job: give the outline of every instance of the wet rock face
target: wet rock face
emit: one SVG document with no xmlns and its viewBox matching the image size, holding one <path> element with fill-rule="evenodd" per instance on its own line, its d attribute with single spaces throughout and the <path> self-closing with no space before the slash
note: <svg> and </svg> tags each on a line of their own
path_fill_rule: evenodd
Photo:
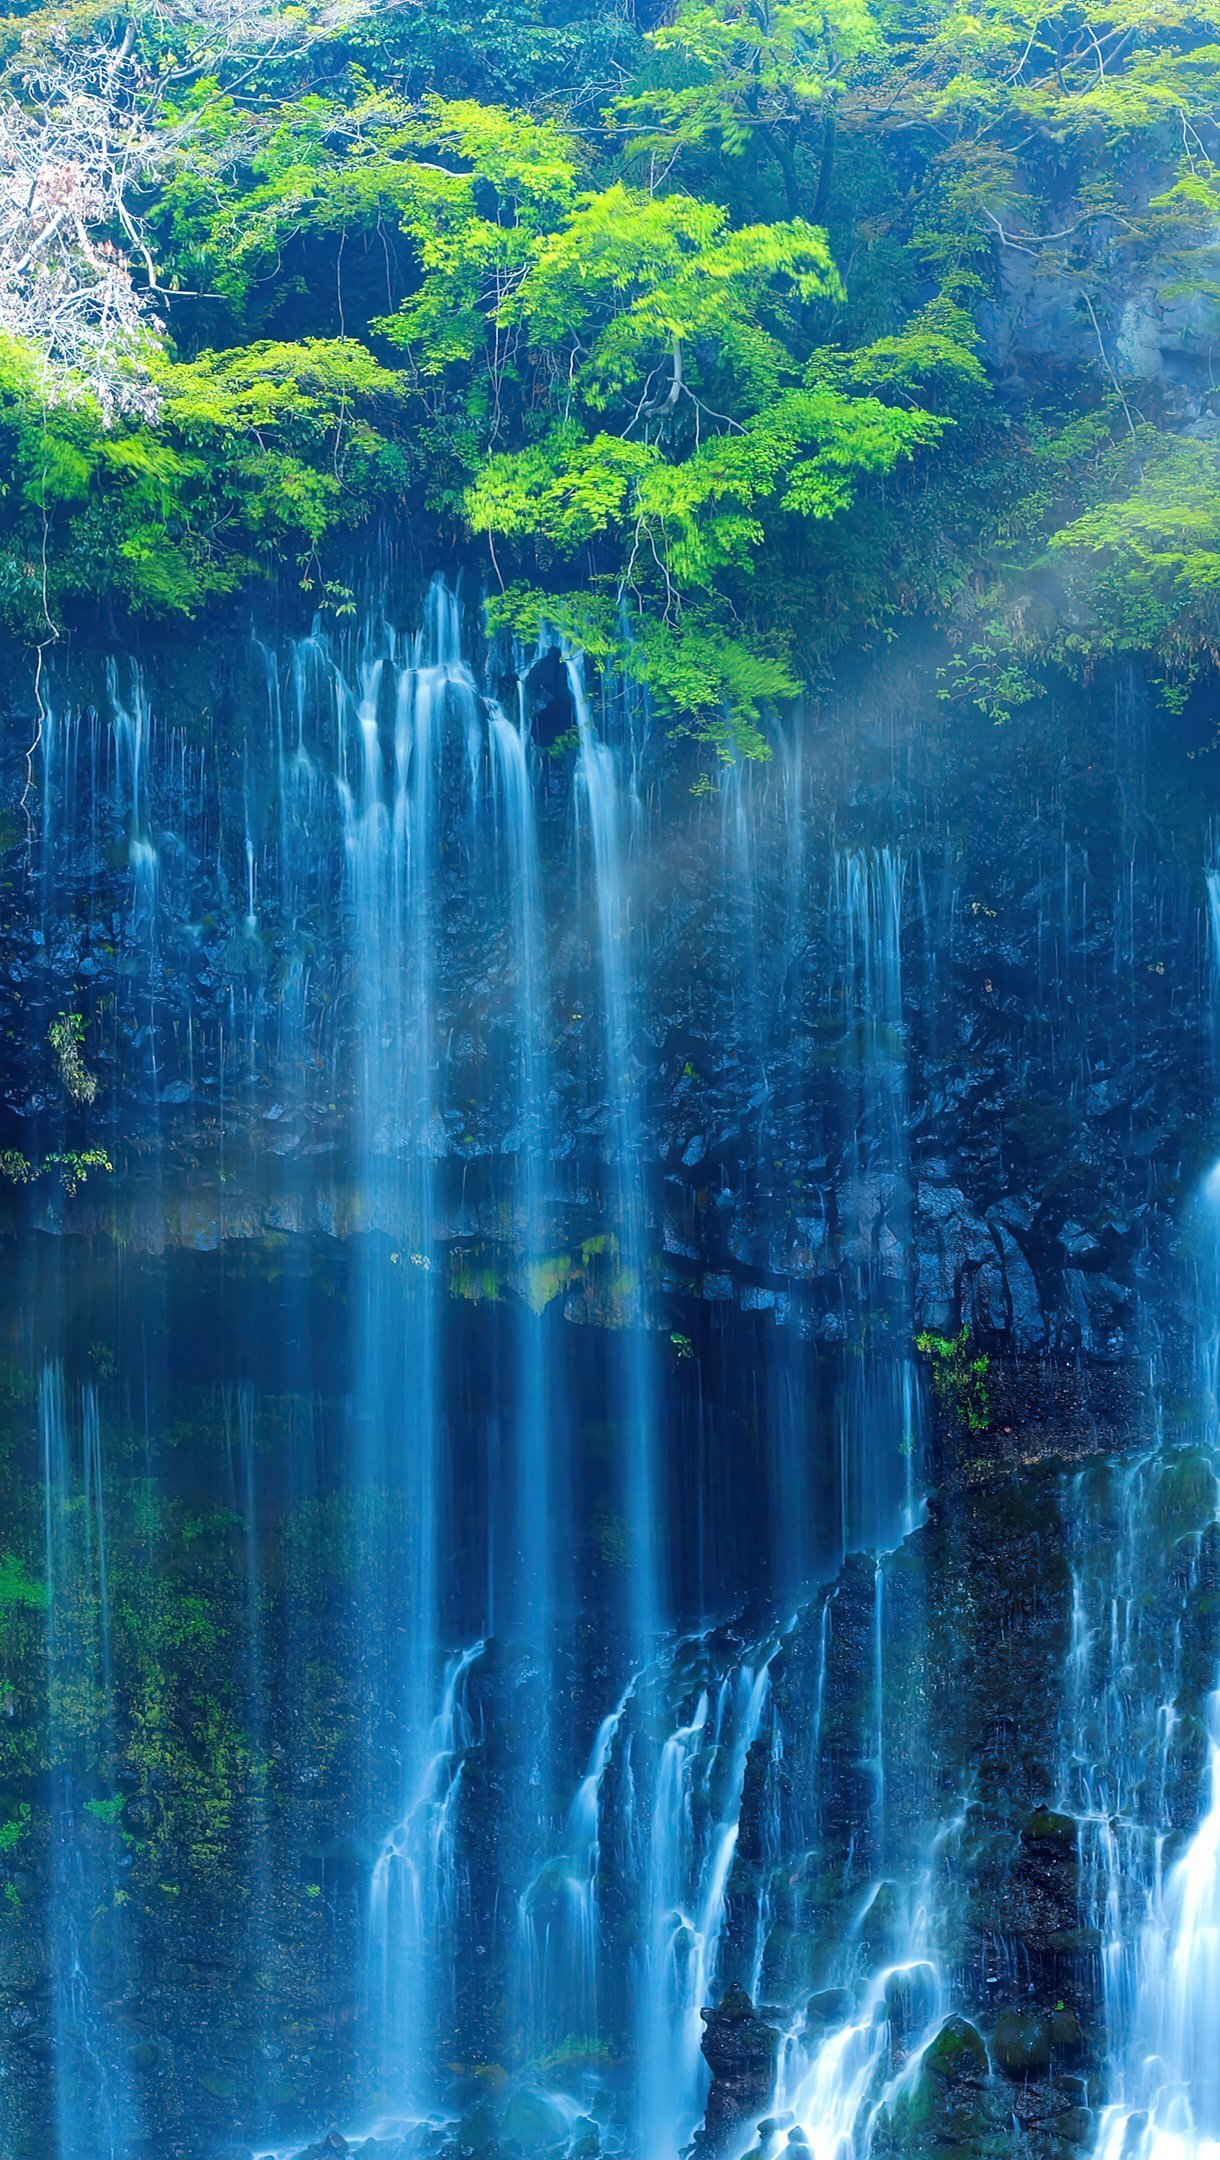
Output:
<svg viewBox="0 0 1220 2160">
<path fill-rule="evenodd" d="M 59 1740 L 45 1729 L 42 1469 L 27 1371 L 0 1389 L 2 1511 L 33 1575 L 9 1577 L 0 1767 L 3 1876 L 1 2145 L 44 2160 L 55 2031 L 44 1962 L 55 1871 L 78 1859 L 108 1891 L 88 1901 L 89 1943 L 135 2117 L 159 2125 L 132 2160 L 244 2150 L 247 2129 L 322 2160 L 589 2160 L 636 2149 L 640 1964 L 723 1883 L 709 2002 L 684 1998 L 683 2115 L 699 2160 L 810 2151 L 798 2097 L 775 2073 L 855 2025 L 901 2093 L 878 2131 L 879 2154 L 1058 2160 L 1088 2143 L 1105 2057 L 1097 1837 L 1113 1612 L 1136 1633 L 1113 1653 L 1182 1735 L 1163 1777 L 1168 1823 L 1192 1823 L 1220 1600 L 1211 1470 L 1184 1448 L 1142 1485 L 1103 1458 L 1146 1442 L 1143 1350 L 1186 1372 L 1194 1328 L 1188 1198 L 1215 1140 L 1196 833 L 1123 807 L 1157 798 L 1159 747 L 1069 703 L 1034 753 L 893 692 L 785 734 L 772 764 L 693 800 L 668 748 L 620 755 L 600 886 L 589 826 L 592 763 L 574 772 L 560 665 L 526 693 L 547 717 L 531 767 L 473 655 L 303 648 L 253 658 L 243 634 L 190 697 L 164 666 L 63 693 L 37 777 L 33 844 L 14 826 L 0 939 L 3 1132 L 41 1174 L 13 1193 L 28 1229 L 89 1233 L 54 1246 L 54 1324 L 73 1331 L 73 1386 L 103 1391 L 118 1739 L 88 1693 L 61 1691 Z M 453 1531 L 435 1585 L 444 1653 L 483 1634 L 445 1814 L 445 1922 L 430 1942 L 429 2048 L 443 2069 L 437 2122 L 409 2140 L 348 2135 L 402 2064 L 369 2041 L 368 1869 L 402 1804 L 401 1720 L 386 1714 L 387 1673 L 406 1687 L 398 1592 L 422 1516 L 396 1484 L 344 1487 L 370 1416 L 399 1434 L 418 1374 L 351 1418 L 353 1340 L 378 1299 L 394 1324 L 424 1283 L 443 1300 L 439 1517 Z M 502 1523 L 523 1344 L 544 1370 L 568 1485 L 551 1665 L 513 1601 L 518 1522 Z M 648 1687 L 620 1697 L 639 1652 L 622 1615 L 633 1533 L 623 1502 L 622 1342 L 645 1304 L 669 1636 Z M 989 1357 L 986 1415 L 936 1397 L 922 1518 L 912 1334 L 963 1326 Z M 395 793 L 398 693 L 436 697 L 437 786 L 400 859 L 384 852 L 420 807 Z M 65 1793 L 87 1759 L 101 1812 L 49 1836 L 46 1764 Z M 93 1099 L 69 1084 L 50 1029 L 79 1012 Z M 527 1922 L 563 1984 L 522 1972 Z M 572 1829 L 606 1723 L 593 1824 Z M 38 1276 L 49 1240 L 23 1238 L 17 1268 Z M 1113 1555 L 1133 1551 L 1138 1594 L 1117 1591 Z M 68 1173 L 96 1145 L 114 1171 Z M 80 1466 L 64 1524 L 86 1520 Z"/>
<path fill-rule="evenodd" d="M 943 2145 L 953 2149 L 978 2150 L 1002 2128 L 1004 2118 L 1002 2098 L 992 2089 L 987 2048 L 977 2029 L 966 2018 L 954 2017 L 946 2021 L 922 2059 L 911 2097 L 901 2099 L 894 2110 L 893 2131 L 899 2150 L 918 2151 Z"/>
<path fill-rule="evenodd" d="M 728 1989 L 717 2007 L 701 2012 L 705 2028 L 701 2046 L 712 2078 L 703 2123 L 694 2143 L 695 2160 L 721 2160 L 735 2149 L 741 2132 L 764 2114 L 773 2090 L 780 2033 L 759 2016 L 745 1989 L 735 1986 Z"/>
<path fill-rule="evenodd" d="M 556 2026 L 526 2045 L 513 2009 L 522 1884 L 533 1865 L 512 1800 L 526 1788 L 539 1697 L 521 1646 L 496 1640 L 471 1664 L 450 1830 L 461 1908 L 438 1953 L 454 1985 L 437 2010 L 441 2119 L 421 2142 L 379 2136 L 366 2151 L 350 2127 L 368 2119 L 357 1993 L 369 1852 L 352 1828 L 401 1806 L 392 1750 L 359 1737 L 386 1732 L 378 1701 L 400 1640 L 393 1613 L 359 1623 L 339 1555 L 353 1534 L 361 1580 L 379 1527 L 398 1554 L 410 1533 L 402 1513 L 299 1497 L 304 1404 L 267 1405 L 250 1441 L 265 1472 L 278 1434 L 290 1442 L 289 1494 L 260 1518 L 266 1779 L 231 1745 L 209 1784 L 179 1767 L 203 1711 L 222 1738 L 247 1716 L 248 1552 L 231 1510 L 178 1515 L 168 1499 L 150 1560 L 146 1444 L 133 1438 L 107 1494 L 107 1559 L 143 1624 L 115 1637 L 121 1702 L 140 1684 L 166 1591 L 160 1555 L 172 1553 L 173 1632 L 159 1639 L 157 1747 L 120 1718 L 119 1820 L 78 1819 L 77 1861 L 117 1872 L 124 1900 L 102 1921 L 91 1903 L 90 1956 L 114 2012 L 133 2103 L 166 2134 L 133 2149 L 131 2160 L 167 2160 L 178 2149 L 236 2160 L 262 2137 L 326 2160 L 331 2122 L 362 2160 L 590 2160 L 634 2152 L 631 2082 L 642 2043 L 632 1965 L 641 1937 L 641 1854 L 653 1847 L 648 1748 L 692 1745 L 687 1846 L 703 1858 L 667 1890 L 685 1911 L 706 1910 L 707 1866 L 734 1798 L 722 1772 L 739 1744 L 743 1786 L 703 2041 L 707 2097 L 698 2160 L 741 2152 L 807 2152 L 793 2077 L 776 2097 L 776 2059 L 811 2060 L 848 2027 L 875 2041 L 879 2077 L 903 2082 L 878 2130 L 877 2160 L 959 2151 L 1001 2160 L 1058 2160 L 1087 2147 L 1107 2089 L 1097 1916 L 1105 1904 L 1083 1793 L 1109 1774 L 1116 1670 L 1130 1719 L 1172 1702 L 1181 1742 L 1164 1765 L 1167 1818 L 1185 1828 L 1196 1820 L 1202 1707 L 1220 1654 L 1215 1482 L 1198 1450 L 1169 1450 L 1159 1462 L 998 1465 L 938 1492 L 920 1529 L 880 1561 L 855 1553 L 785 1621 L 713 1629 L 676 1646 L 657 1692 L 625 1706 L 600 1792 L 598 2041 L 580 2052 L 569 1998 L 555 2001 Z M 42 2160 L 48 2146 L 46 2068 L 56 2043 L 45 1965 L 52 1854 L 39 1792 L 48 1749 L 37 1682 L 45 1609 L 19 1599 L 8 1615 L 5 1676 L 16 1680 L 0 1730 L 0 1802 L 21 1833 L 2 1861 L 8 1893 L 0 1997 L 8 2074 L 0 2085 L 4 2153 Z M 14 1474 L 22 1404 L 0 1397 L 0 1487 L 7 1532 L 24 1551 L 43 1499 L 37 1479 Z M 571 1657 L 557 1670 L 550 1708 L 558 1730 L 596 1731 L 608 1683 Z M 206 1403 L 167 1427 L 191 1484 L 235 1443 Z M 534 1883 L 537 1937 L 558 1929 L 581 1877 L 570 1853 Z M 579 1750 L 556 1779 L 553 1817 L 563 1820 L 588 1758 Z M 1076 1607 L 1094 1657 L 1070 1694 Z M 1110 1646 L 1116 1582 L 1137 1638 Z M 911 1924 L 922 1899 L 937 1933 L 914 1955 Z M 1138 1909 L 1137 1839 L 1117 1896 Z M 265 1833 L 266 1875 L 251 1906 L 251 1859 Z M 251 1941 L 275 1942 L 275 1964 L 250 1954 Z"/>
<path fill-rule="evenodd" d="M 609 1228 L 624 1147 L 640 1174 L 649 1260 L 674 1298 L 750 1306 L 822 1343 L 850 1340 L 870 1310 L 929 1327 L 957 1327 L 1020 1351 L 1120 1364 L 1139 1351 L 1136 1287 L 1170 1341 L 1190 1331 L 1173 1258 L 1185 1194 L 1207 1163 L 1213 1126 L 1200 838 L 1179 802 L 1162 805 L 1163 851 L 1128 806 L 1174 784 L 1173 753 L 1151 736 L 1136 698 L 1117 727 L 1104 698 L 1066 705 L 1040 728 L 1038 750 L 944 713 L 919 682 L 876 682 L 848 709 L 792 724 L 771 765 L 721 776 L 719 796 L 693 801 L 672 752 L 653 740 L 637 764 L 621 740 L 614 828 L 623 892 L 610 946 L 625 974 L 623 1062 L 615 1083 L 585 787 L 569 750 L 535 754 L 531 774 L 536 922 L 522 930 L 519 849 L 488 695 L 502 675 L 456 612 L 415 655 L 449 672 L 436 708 L 426 877 L 408 912 L 427 948 L 427 1012 L 371 1012 L 370 938 L 389 972 L 414 964 L 393 942 L 404 896 L 358 886 L 366 788 L 380 786 L 392 828 L 395 689 L 411 672 L 408 639 L 387 643 L 371 621 L 351 649 L 232 633 L 226 649 L 179 666 L 153 651 L 142 674 L 122 655 L 110 675 L 86 654 L 58 686 L 27 839 L 20 760 L 10 760 L 12 895 L 0 937 L 0 1021 L 6 1029 L 4 1141 L 36 1162 L 93 1138 L 116 1164 L 69 1196 L 57 1172 L 24 1194 L 41 1224 L 118 1232 L 127 1246 L 197 1246 L 287 1230 L 337 1235 L 375 1220 L 367 1162 L 424 1155 L 433 1167 L 436 1244 L 463 1283 L 487 1274 L 595 1320 L 615 1317 L 605 1286 L 578 1256 Z M 522 1271 L 517 1168 L 527 1146 L 546 1162 L 542 1193 L 563 1270 L 529 1288 Z M 46 1035 L 63 1010 L 80 1010 L 100 1091 L 89 1111 L 66 1096 Z M 394 1031 L 419 1027 L 417 1085 L 370 1093 L 370 1070 Z M 524 696 L 542 712 L 567 695 L 553 661 Z M 533 1014 L 533 1106 L 522 1097 L 522 1003 Z M 377 720 L 382 767 L 366 777 L 358 710 Z M 626 1071 L 633 1113 L 628 1134 L 613 1099 Z M 425 613 L 419 592 L 400 600 L 404 623 Z"/>
<path fill-rule="evenodd" d="M 1063 2056 L 1079 2045 L 1079 2027 L 1069 2018 L 1042 2019 L 1029 2012 L 1009 2012 L 985 2039 L 979 2029 L 961 2016 L 947 2019 L 923 2054 L 914 2081 L 896 2099 L 881 2126 L 874 2150 L 888 2155 L 954 2152 L 1062 2156 L 1089 2143 L 1094 2119 L 1082 2102 L 1083 2081 L 1060 2071 Z M 1057 2051 L 1056 2034 L 1066 2045 Z"/>
</svg>

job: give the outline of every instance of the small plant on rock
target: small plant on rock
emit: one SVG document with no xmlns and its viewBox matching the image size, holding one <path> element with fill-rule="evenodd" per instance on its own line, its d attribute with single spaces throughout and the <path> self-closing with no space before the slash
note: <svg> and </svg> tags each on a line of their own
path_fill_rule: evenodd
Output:
<svg viewBox="0 0 1220 2160">
<path fill-rule="evenodd" d="M 96 1147 L 78 1151 L 59 1151 L 49 1154 L 39 1163 L 33 1163 L 18 1150 L 0 1151 L 0 1177 L 14 1184 L 29 1184 L 56 1170 L 61 1174 L 65 1190 L 70 1197 L 85 1183 L 91 1170 L 113 1173 L 113 1164 L 105 1150 Z"/>
<path fill-rule="evenodd" d="M 61 1081 L 72 1100 L 83 1105 L 92 1105 L 98 1092 L 98 1079 L 85 1065 L 83 1054 L 85 1027 L 83 1016 L 78 1013 L 61 1013 L 52 1023 L 48 1032 L 48 1041 L 57 1060 Z"/>
<path fill-rule="evenodd" d="M 939 1404 L 973 1434 L 990 1430 L 992 1413 L 987 1377 L 991 1360 L 987 1353 L 971 1355 L 968 1325 L 964 1323 L 959 1333 L 952 1338 L 927 1330 L 916 1336 L 916 1348 L 930 1359 L 933 1392 Z"/>
</svg>

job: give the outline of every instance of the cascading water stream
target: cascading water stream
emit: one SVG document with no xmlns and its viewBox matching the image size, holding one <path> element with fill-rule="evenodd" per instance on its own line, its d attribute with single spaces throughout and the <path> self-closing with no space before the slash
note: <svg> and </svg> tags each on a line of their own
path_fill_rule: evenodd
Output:
<svg viewBox="0 0 1220 2160">
<path fill-rule="evenodd" d="M 784 1319 L 767 1356 L 767 1384 L 773 1405 L 771 1415 L 780 1438 L 772 1504 L 780 1541 L 785 1595 L 799 1594 L 809 1579 L 808 1539 L 811 1510 L 809 1456 L 803 1429 L 803 1409 L 809 1387 L 809 1346 L 802 1342 L 787 1310 L 781 1306 L 776 1313 Z M 782 779 L 783 840 L 782 926 L 778 948 L 772 1023 L 787 1041 L 799 1040 L 812 990 L 809 944 L 807 838 L 810 820 L 806 801 L 803 732 L 796 728 L 777 743 L 777 759 Z M 773 1161 L 796 1161 L 807 1121 L 803 1091 L 793 1100 L 776 1103 L 770 1094 L 762 1144 Z M 817 1228 L 824 1235 L 824 1218 Z"/>
<path fill-rule="evenodd" d="M 631 912 L 628 876 L 630 832 L 625 830 L 635 797 L 621 787 L 615 751 L 597 732 L 579 658 L 568 658 L 566 668 L 579 737 L 579 779 L 592 840 L 605 1023 L 606 1082 L 609 1105 L 608 1143 L 615 1200 L 614 1218 L 619 1272 L 614 1288 L 621 1347 L 625 1517 L 631 1527 L 629 1641 L 636 1655 L 647 1655 L 654 1641 L 660 1616 L 659 1554 L 663 1548 L 663 1526 L 659 1523 L 655 1425 L 656 1373 L 649 1323 L 649 1288 L 645 1272 L 646 1197 L 638 1083 L 632 1052 Z"/>
<path fill-rule="evenodd" d="M 466 1682 L 487 1647 L 482 1639 L 449 1661 L 439 1710 L 429 1729 L 420 1780 L 402 1817 L 386 1839 L 374 1868 L 370 1895 L 371 1985 L 379 2000 L 382 2030 L 388 2037 L 403 2036 L 412 2048 L 404 2087 L 391 2097 L 391 2111 L 405 2098 L 420 2107 L 427 2095 L 411 2082 L 419 2077 L 418 2030 L 425 2017 L 437 2014 L 437 1990 L 452 1985 L 452 1973 L 445 1975 L 444 1946 L 451 1936 L 458 1885 L 456 1830 L 464 1754 L 476 1737 L 475 1713 L 467 1699 Z"/>
<path fill-rule="evenodd" d="M 356 1415 L 370 1493 L 400 1491 L 402 1515 L 389 1510 L 374 1583 L 373 1624 L 402 1632 L 401 1683 L 389 1693 L 406 1791 L 426 1792 L 430 1758 L 423 1757 L 438 1666 L 437 1520 L 442 1432 L 438 1411 L 440 1292 L 434 1277 L 436 1255 L 437 1039 L 435 962 L 437 813 L 451 715 L 465 734 L 475 696 L 462 656 L 456 602 L 439 584 L 432 589 L 423 627 L 401 666 L 384 644 L 365 655 L 355 696 L 336 678 L 342 763 L 339 782 L 349 871 L 360 1022 L 357 1204 L 363 1230 Z M 384 1969 L 377 2054 L 418 2106 L 427 2094 L 431 2064 L 429 1973 L 412 1897 L 373 1896 L 373 1953 Z M 397 1549 L 392 1525 L 398 1520 L 405 1533 Z"/>
<path fill-rule="evenodd" d="M 305 740 L 305 716 L 309 695 L 305 656 L 300 646 L 294 651 L 289 679 L 290 699 L 285 698 L 277 657 L 269 647 L 257 646 L 262 663 L 273 737 L 275 764 L 275 833 L 285 952 L 279 980 L 278 1044 L 280 1069 L 298 1076 L 294 1093 L 299 1096 L 305 1069 L 310 976 L 308 925 L 310 881 L 301 843 L 314 827 L 319 808 L 320 776 Z M 294 723 L 293 734 L 288 733 L 289 720 Z"/>
<path fill-rule="evenodd" d="M 634 1677 L 611 1712 L 601 1722 L 565 1825 L 560 1855 L 548 1859 L 531 1879 L 519 1901 L 517 1920 L 517 1998 L 524 2030 L 534 2051 L 567 2030 L 593 2042 L 599 2033 L 599 1968 L 601 1947 L 599 1901 L 602 1824 L 602 1787 L 623 1720 L 637 1687 Z"/>
<path fill-rule="evenodd" d="M 937 2030 L 946 2006 L 938 1965 L 930 1952 L 930 1932 L 922 1905 L 918 1905 L 910 1924 L 907 1956 L 873 1976 L 852 2016 L 826 2034 L 804 2065 L 788 2044 L 775 2111 L 795 2124 L 804 2150 L 811 2150 L 816 2160 L 841 2160 L 861 2150 L 868 2151 L 874 2125 L 882 2108 L 891 2105 L 911 2079 L 924 2046 Z M 910 2059 L 893 2067 L 890 2008 L 897 1986 L 912 1991 L 919 2001 Z"/>
<path fill-rule="evenodd" d="M 770 2114 L 798 2151 L 812 2150 L 816 2160 L 841 2160 L 870 2151 L 877 2126 L 898 2111 L 917 2080 L 921 2059 L 951 2007 L 952 1940 L 956 1918 L 950 1889 L 953 1851 L 968 1816 L 964 1802 L 937 1823 L 927 1818 L 928 1799 L 908 1790 L 901 1808 L 885 1809 L 885 1744 L 908 1755 L 921 1742 L 918 1730 L 895 1731 L 894 1710 L 887 1705 L 887 1664 L 896 1663 L 891 1693 L 901 1692 L 901 1670 L 919 1670 L 923 1649 L 906 1634 L 907 1620 L 887 1619 L 885 1575 L 900 1556 L 887 1555 L 873 1562 L 871 1681 L 860 1702 L 860 1797 L 871 1796 L 869 1820 L 856 1833 L 871 1872 L 864 1879 L 849 1926 L 818 1962 L 816 1991 L 786 2027 Z M 821 1604 L 812 1681 L 807 1778 L 817 1795 L 828 1770 L 822 1759 L 828 1667 L 833 1650 L 834 1598 L 828 1595 Z M 847 1857 L 849 1875 L 857 1873 L 854 1835 Z"/>
<path fill-rule="evenodd" d="M 897 1513 L 905 1530 L 914 1524 L 917 1424 L 913 1416 L 910 1180 L 902 958 L 902 935 L 907 866 L 903 857 L 889 847 L 874 851 L 842 850 L 837 854 L 830 911 L 842 926 L 843 989 L 851 1058 L 859 1076 L 851 1109 L 846 1190 L 848 1247 L 858 1270 L 860 1303 L 888 1342 L 889 1356 L 859 1361 L 858 1384 L 843 1404 L 841 1434 L 845 1547 L 849 1521 L 868 1525 L 869 1542 L 884 1543 Z M 901 1498 L 875 1437 L 883 1431 L 896 1434 Z"/>
<path fill-rule="evenodd" d="M 545 1333 L 547 1236 L 546 1198 L 547 1080 L 545 1019 L 548 1008 L 548 983 L 531 752 L 523 701 L 517 724 L 498 708 L 488 719 L 494 800 L 513 936 L 515 1062 L 517 1119 L 513 1134 L 524 1292 L 517 1320 L 518 1381 L 515 1482 L 516 1548 L 511 1607 L 514 1628 L 537 1664 L 539 1719 L 537 1777 L 544 1790 L 550 1783 L 549 1727 L 553 1697 L 554 1587 L 558 1551 L 557 1479 Z"/>
<path fill-rule="evenodd" d="M 146 768 L 149 750 L 150 716 L 145 680 L 137 662 L 131 664 L 130 689 L 126 697 L 120 693 L 117 663 L 110 661 L 106 671 L 117 760 L 117 782 L 127 828 L 129 863 L 132 875 L 136 920 L 150 936 L 154 925 L 159 858 L 148 810 Z"/>
<path fill-rule="evenodd" d="M 76 1724 L 82 1700 L 101 1691 L 101 1732 L 113 1731 L 110 1605 L 99 1414 L 95 1393 L 87 1388 L 80 1406 L 80 1470 L 63 1370 L 57 1363 L 44 1367 L 37 1396 L 45 1488 L 46 1649 L 51 1763 L 50 1824 L 52 1890 L 48 1952 L 53 2030 L 56 2160 L 127 2160 L 140 2130 L 127 2080 L 116 2007 L 124 1982 L 119 1818 L 123 1800 L 109 1783 L 109 1763 L 83 1760 Z"/>
<path fill-rule="evenodd" d="M 1220 1689 L 1193 1710 L 1182 1622 L 1205 1598 L 1207 1522 L 1220 1523 L 1220 1476 L 1216 1471 L 1217 1407 L 1213 1292 L 1205 1301 L 1200 1355 L 1207 1412 L 1204 1449 L 1178 1453 L 1162 1444 L 1121 1478 L 1121 1530 L 1111 1581 L 1089 1564 L 1089 1509 L 1078 1501 L 1081 1547 L 1074 1569 L 1065 1726 L 1069 1739 L 1063 1783 L 1080 1816 L 1092 1915 L 1104 1942 L 1102 1970 L 1109 2045 L 1109 2099 L 1099 2121 L 1094 2160 L 1213 2160 L 1220 2151 L 1220 2056 L 1215 2009 L 1220 1997 Z M 1149 1614 L 1159 1563 L 1158 1524 L 1185 1512 L 1198 1518 L 1179 1545 L 1179 1609 Z M 1182 1843 L 1173 1836 L 1189 1802 L 1188 1771 L 1201 1735 L 1203 1815 Z M 1218 1254 L 1211 1180 L 1200 1201 L 1204 1256 L 1214 1267 Z"/>
<path fill-rule="evenodd" d="M 776 1643 L 758 1665 L 742 1664 L 720 1682 L 713 1699 L 702 1689 L 689 1722 L 672 1731 L 660 1750 L 650 1811 L 645 1896 L 644 1964 L 638 1991 L 639 2107 L 637 2141 L 641 2160 L 663 2160 L 696 2129 L 702 2109 L 701 2010 L 715 2000 L 718 1955 L 729 1877 L 738 1840 L 747 1761 L 761 1726 Z"/>
<path fill-rule="evenodd" d="M 1220 1692 L 1210 1704 L 1206 1815 L 1182 1855 L 1165 1870 L 1159 1850 L 1147 1917 L 1137 1945 L 1138 1981 L 1119 2080 L 1121 2094 L 1103 2113 L 1096 2150 L 1098 2160 L 1213 2160 L 1220 2149 L 1220 2050 L 1217 2046 L 1216 2008 L 1220 1998 Z"/>
</svg>

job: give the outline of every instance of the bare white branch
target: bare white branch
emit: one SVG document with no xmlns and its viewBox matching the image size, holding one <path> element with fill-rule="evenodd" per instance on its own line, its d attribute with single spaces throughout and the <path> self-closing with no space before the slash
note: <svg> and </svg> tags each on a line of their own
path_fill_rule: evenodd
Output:
<svg viewBox="0 0 1220 2160">
<path fill-rule="evenodd" d="M 42 356 L 49 392 L 63 398 L 83 387 L 94 391 L 108 420 L 121 410 L 153 413 L 156 401 L 139 359 L 160 328 L 152 291 L 133 277 L 131 245 L 148 261 L 126 197 L 151 170 L 155 153 L 148 85 L 132 60 L 130 34 L 112 43 L 76 49 L 64 37 L 50 53 L 32 54 L 0 98 L 0 332 L 34 345 Z"/>
<path fill-rule="evenodd" d="M 307 16 L 277 0 L 144 0 L 144 17 L 182 34 L 183 58 L 167 75 L 153 75 L 138 61 L 133 27 L 88 45 L 75 45 L 65 30 L 35 44 L 10 67 L 0 91 L 0 334 L 21 340 L 39 351 L 48 396 L 62 401 L 87 390 L 97 397 L 108 424 L 121 411 L 154 418 L 158 402 L 145 365 L 151 344 L 161 333 L 156 266 L 138 210 L 141 193 L 183 154 L 193 123 L 159 126 L 166 91 L 201 73 L 238 68 L 272 49 L 293 52 L 364 11 L 369 0 L 325 0 Z"/>
</svg>

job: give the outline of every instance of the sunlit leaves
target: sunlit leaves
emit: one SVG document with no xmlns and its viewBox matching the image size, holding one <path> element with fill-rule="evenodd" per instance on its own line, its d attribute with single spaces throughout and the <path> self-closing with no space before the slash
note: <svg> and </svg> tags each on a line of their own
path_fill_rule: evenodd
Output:
<svg viewBox="0 0 1220 2160">
<path fill-rule="evenodd" d="M 1052 535 L 1050 550 L 1097 611 L 1104 641 L 1120 651 L 1151 642 L 1170 657 L 1215 644 L 1220 633 L 1220 449 L 1201 440 L 1152 440 L 1117 452 L 1111 491 Z"/>
<path fill-rule="evenodd" d="M 575 424 L 557 426 L 544 440 L 521 451 L 490 457 L 467 494 L 467 510 L 473 530 L 496 533 L 507 538 L 544 537 L 565 553 L 625 522 L 635 498 L 640 475 L 659 458 L 655 447 L 603 433 L 588 439 Z"/>
<path fill-rule="evenodd" d="M 467 509 L 474 527 L 512 537 L 539 536 L 566 552 L 603 533 L 616 532 L 629 561 L 624 582 L 659 565 L 673 586 L 710 587 L 721 569 L 746 570 L 778 511 L 825 520 L 847 509 L 862 478 L 889 473 L 898 462 L 937 440 L 943 424 L 933 417 L 824 387 L 787 392 L 737 431 L 717 435 L 680 460 L 666 460 L 655 446 L 600 434 L 589 441 L 570 423 L 523 452 L 492 458 L 470 491 Z"/>
<path fill-rule="evenodd" d="M 285 550 L 318 545 L 328 533 L 357 524 L 404 486 L 407 469 L 391 434 L 405 396 L 401 378 L 352 340 L 252 346 L 179 364 L 163 357 L 153 363 L 161 413 L 156 429 L 131 421 L 107 426 L 87 397 L 48 412 L 39 399 L 36 369 L 20 347 L 0 348 L 0 425 L 23 496 L 48 518 L 48 595 L 96 590 L 98 575 L 92 553 L 104 539 L 111 591 L 152 613 L 192 611 L 212 593 L 228 591 L 264 559 L 278 567 Z"/>
</svg>

